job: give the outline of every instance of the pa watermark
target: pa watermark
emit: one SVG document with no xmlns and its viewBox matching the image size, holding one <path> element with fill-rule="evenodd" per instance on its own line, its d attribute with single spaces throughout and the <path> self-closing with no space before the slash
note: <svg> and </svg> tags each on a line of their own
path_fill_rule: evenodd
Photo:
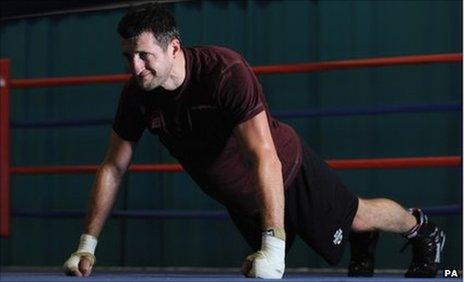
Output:
<svg viewBox="0 0 464 282">
<path fill-rule="evenodd" d="M 457 278 L 461 277 L 462 273 L 460 270 L 456 269 L 444 269 L 443 272 L 443 277 L 446 278 Z"/>
</svg>

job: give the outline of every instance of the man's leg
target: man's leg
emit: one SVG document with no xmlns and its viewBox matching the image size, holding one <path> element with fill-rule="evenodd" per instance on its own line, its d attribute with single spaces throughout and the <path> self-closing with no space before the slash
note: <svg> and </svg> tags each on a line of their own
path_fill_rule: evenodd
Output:
<svg viewBox="0 0 464 282">
<path fill-rule="evenodd" d="M 406 275 L 408 277 L 435 277 L 438 269 L 437 265 L 440 261 L 441 253 L 445 239 L 445 233 L 428 220 L 427 216 L 420 209 L 414 209 L 409 212 L 393 201 L 388 199 L 359 199 L 358 209 L 352 225 L 352 231 L 359 232 L 374 231 L 376 230 L 400 233 L 409 240 L 413 247 L 413 260 Z"/>
<path fill-rule="evenodd" d="M 307 146 L 303 143 L 303 158 L 300 170 L 285 194 L 285 205 L 286 227 L 290 224 L 305 243 L 309 246 L 326 261 L 329 265 L 336 265 L 342 258 L 344 247 L 348 241 L 352 223 L 358 208 L 358 197 L 347 189 L 332 169 Z"/>
<path fill-rule="evenodd" d="M 391 200 L 382 198 L 376 199 L 362 199 L 360 198 L 357 212 L 352 225 L 352 230 L 358 232 L 372 231 L 377 230 L 398 233 L 405 233 L 412 229 L 417 223 L 416 218 L 397 203 Z"/>
<path fill-rule="evenodd" d="M 348 268 L 348 276 L 361 277 L 369 277 L 373 276 L 374 272 L 375 260 L 375 252 L 380 232 L 376 231 L 358 232 L 352 231 L 349 236 L 350 248 L 350 254 L 351 254 L 349 267 Z"/>
<path fill-rule="evenodd" d="M 374 272 L 375 256 L 375 250 L 379 235 L 379 230 L 389 231 L 399 233 L 404 233 L 412 229 L 416 224 L 416 219 L 403 208 L 393 201 L 386 199 L 359 199 L 358 210 L 352 225 L 352 232 L 349 239 L 351 250 L 351 258 L 348 270 L 348 276 L 373 276 Z"/>
</svg>

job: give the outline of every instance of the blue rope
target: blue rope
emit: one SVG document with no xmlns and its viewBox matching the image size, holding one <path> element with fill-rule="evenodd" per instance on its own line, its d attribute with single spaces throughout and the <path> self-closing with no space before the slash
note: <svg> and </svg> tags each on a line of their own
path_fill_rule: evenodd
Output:
<svg viewBox="0 0 464 282">
<path fill-rule="evenodd" d="M 446 104 L 434 104 L 412 105 L 386 105 L 375 107 L 344 108 L 309 109 L 286 111 L 279 111 L 273 112 L 273 116 L 280 118 L 295 118 L 318 117 L 346 116 L 365 115 L 389 114 L 404 113 L 431 112 L 456 111 L 462 111 L 462 105 L 458 103 L 448 103 Z"/>
<path fill-rule="evenodd" d="M 429 207 L 425 207 L 421 209 L 427 214 L 430 215 L 438 216 L 456 214 L 461 214 L 462 212 L 462 206 L 458 204 L 456 205 L 437 206 Z"/>
<path fill-rule="evenodd" d="M 220 220 L 229 218 L 228 213 L 225 211 L 220 210 L 216 211 L 212 210 L 211 211 L 205 210 L 144 210 L 130 211 L 118 210 L 111 213 L 111 217 L 122 218 L 145 219 L 151 218 L 152 219 L 218 219 Z M 86 215 L 85 211 L 66 210 L 44 211 L 22 210 L 13 210 L 10 215 L 17 217 L 40 218 L 80 218 Z"/>
<path fill-rule="evenodd" d="M 147 219 L 207 219 L 220 220 L 229 219 L 229 215 L 226 211 L 218 210 L 147 210 L 127 211 L 120 210 L 112 212 L 111 216 L 118 218 Z M 12 210 L 11 215 L 15 217 L 40 218 L 81 218 L 85 216 L 85 211 L 64 210 L 46 211 L 18 210 Z M 462 214 L 462 206 L 458 204 L 454 205 L 426 207 L 422 208 L 425 213 L 431 216 L 444 216 Z"/>
<path fill-rule="evenodd" d="M 365 115 L 404 113 L 433 112 L 458 111 L 462 111 L 462 105 L 458 103 L 447 103 L 445 104 L 399 105 L 387 105 L 375 107 L 345 108 L 335 108 L 309 109 L 286 111 L 276 111 L 272 112 L 273 116 L 284 119 L 285 118 L 297 118 L 320 117 L 346 116 Z M 111 124 L 113 119 L 98 118 L 100 119 L 79 119 L 39 121 L 18 121 L 10 123 L 11 128 L 40 128 L 63 127 L 101 126 Z"/>
</svg>

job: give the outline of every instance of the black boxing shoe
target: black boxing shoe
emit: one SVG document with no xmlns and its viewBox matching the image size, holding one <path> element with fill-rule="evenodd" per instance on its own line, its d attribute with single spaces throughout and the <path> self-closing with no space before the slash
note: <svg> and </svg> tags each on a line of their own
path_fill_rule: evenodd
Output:
<svg viewBox="0 0 464 282">
<path fill-rule="evenodd" d="M 408 270 L 405 274 L 405 277 L 426 278 L 431 278 L 436 277 L 438 270 L 438 266 L 441 261 L 441 257 L 446 238 L 444 231 L 437 227 L 435 224 L 428 220 L 427 216 L 419 209 L 412 209 L 411 212 L 416 217 L 418 224 L 404 236 L 408 239 L 408 243 L 403 247 L 402 252 L 410 243 L 412 246 L 412 252 L 413 256 L 411 264 Z"/>
<path fill-rule="evenodd" d="M 372 277 L 374 273 L 375 251 L 379 235 L 379 232 L 375 231 L 370 232 L 352 232 L 349 239 L 351 247 L 351 258 L 350 263 L 348 269 L 348 276 L 353 277 Z"/>
</svg>

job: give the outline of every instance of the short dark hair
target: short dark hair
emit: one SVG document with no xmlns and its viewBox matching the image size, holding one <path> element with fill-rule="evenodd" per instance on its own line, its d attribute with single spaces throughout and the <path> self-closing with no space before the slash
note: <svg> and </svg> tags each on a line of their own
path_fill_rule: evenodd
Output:
<svg viewBox="0 0 464 282">
<path fill-rule="evenodd" d="M 125 39 L 135 38 L 144 32 L 152 32 L 155 38 L 165 51 L 170 42 L 174 39 L 180 39 L 179 31 L 175 20 L 173 16 L 169 11 L 159 4 L 155 2 L 152 3 L 147 3 L 132 7 L 122 18 L 119 22 L 117 30 L 120 36 Z"/>
</svg>

